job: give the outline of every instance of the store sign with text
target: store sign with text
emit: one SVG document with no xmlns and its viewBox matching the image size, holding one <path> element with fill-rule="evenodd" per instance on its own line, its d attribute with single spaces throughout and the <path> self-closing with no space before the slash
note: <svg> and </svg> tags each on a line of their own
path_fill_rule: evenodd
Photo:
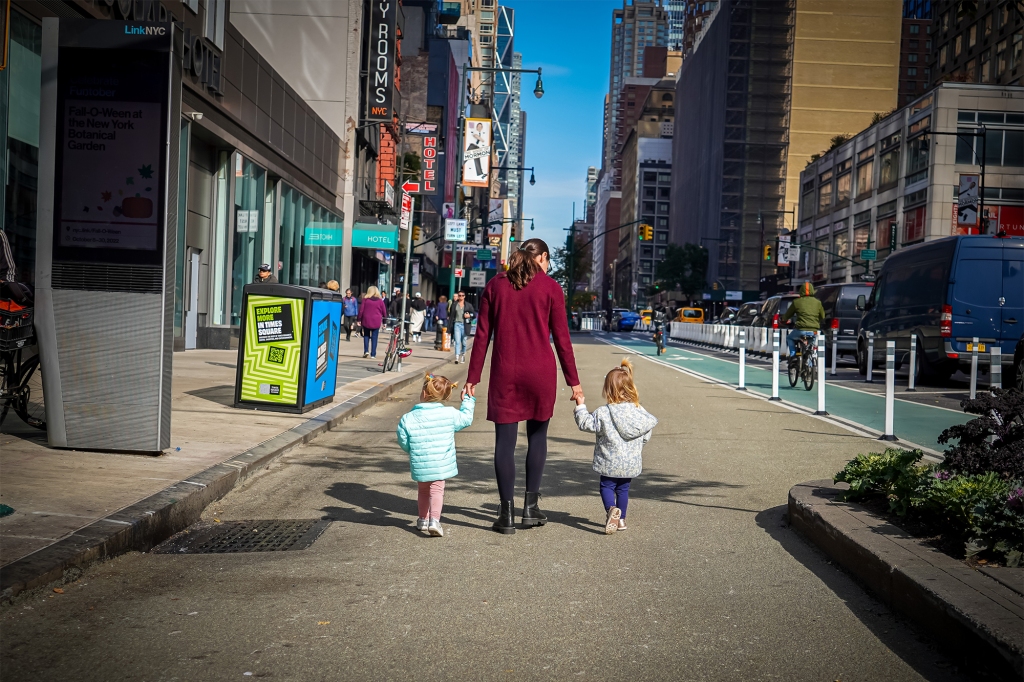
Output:
<svg viewBox="0 0 1024 682">
<path fill-rule="evenodd" d="M 372 0 L 370 23 L 368 28 L 369 36 L 368 47 L 367 102 L 366 121 L 391 121 L 394 117 L 394 76 L 395 72 L 397 0 Z"/>
<path fill-rule="evenodd" d="M 418 194 L 429 195 L 437 194 L 437 171 L 438 161 L 437 136 L 433 135 L 428 135 L 423 137 L 423 144 L 421 166 L 419 176 L 420 181 Z"/>
</svg>

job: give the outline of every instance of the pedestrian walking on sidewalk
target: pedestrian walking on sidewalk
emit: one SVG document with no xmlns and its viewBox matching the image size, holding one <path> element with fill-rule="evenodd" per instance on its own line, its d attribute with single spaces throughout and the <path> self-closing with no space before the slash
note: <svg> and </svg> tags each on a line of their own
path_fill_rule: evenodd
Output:
<svg viewBox="0 0 1024 682">
<path fill-rule="evenodd" d="M 456 292 L 448 311 L 447 317 L 450 333 L 453 339 L 453 347 L 456 355 L 455 364 L 465 363 L 465 339 L 469 334 L 475 310 L 472 304 L 466 301 L 466 292 Z"/>
<path fill-rule="evenodd" d="M 414 342 L 420 343 L 425 317 L 425 313 L 427 306 L 420 292 L 416 292 L 409 306 L 411 310 L 409 314 L 409 326 Z"/>
<path fill-rule="evenodd" d="M 365 297 L 358 313 L 358 321 L 362 329 L 364 344 L 364 358 L 375 358 L 377 346 L 379 331 L 387 314 L 387 310 L 377 287 L 369 286 Z"/>
<path fill-rule="evenodd" d="M 492 527 L 496 532 L 514 534 L 514 488 L 516 472 L 514 456 L 519 422 L 525 421 L 528 441 L 526 460 L 526 489 L 522 520 L 523 527 L 544 525 L 547 519 L 539 508 L 538 501 L 547 451 L 547 430 L 557 396 L 556 364 L 550 341 L 552 337 L 566 384 L 572 388 L 572 399 L 583 399 L 565 314 L 565 303 L 561 286 L 546 274 L 550 263 L 548 245 L 540 239 L 528 239 L 509 256 L 509 269 L 488 282 L 481 297 L 476 340 L 473 348 L 465 391 L 472 396 L 481 376 L 490 343 L 494 344 L 489 383 L 487 419 L 495 423 L 495 470 L 500 502 L 498 518 Z"/>
<path fill-rule="evenodd" d="M 439 298 L 434 310 L 435 328 L 435 350 L 443 350 L 443 336 L 444 332 L 447 328 L 448 300 L 446 296 L 442 295 Z"/>
<path fill-rule="evenodd" d="M 357 320 L 359 312 L 359 303 L 358 298 L 354 297 L 351 289 L 346 289 L 343 299 L 343 325 L 346 335 L 346 341 L 351 341 L 351 336 L 353 328 L 357 324 Z"/>
<path fill-rule="evenodd" d="M 620 366 L 610 371 L 606 376 L 602 394 L 608 403 L 592 413 L 588 412 L 581 395 L 576 398 L 575 419 L 580 431 L 595 433 L 597 437 L 594 453 L 593 468 L 600 476 L 600 493 L 606 512 L 605 532 L 609 534 L 626 529 L 626 517 L 630 482 L 642 472 L 642 448 L 649 440 L 658 420 L 640 405 L 638 392 L 633 379 L 632 366 L 628 359 L 623 359 Z"/>
<path fill-rule="evenodd" d="M 474 417 L 475 398 L 463 391 L 460 410 L 444 405 L 457 385 L 442 376 L 427 373 L 424 380 L 419 403 L 401 418 L 397 430 L 397 436 L 400 447 L 409 454 L 411 477 L 418 485 L 418 514 L 416 529 L 441 538 L 444 533 L 440 522 L 445 482 L 458 474 L 455 443 L 455 433 L 471 425 Z"/>
</svg>

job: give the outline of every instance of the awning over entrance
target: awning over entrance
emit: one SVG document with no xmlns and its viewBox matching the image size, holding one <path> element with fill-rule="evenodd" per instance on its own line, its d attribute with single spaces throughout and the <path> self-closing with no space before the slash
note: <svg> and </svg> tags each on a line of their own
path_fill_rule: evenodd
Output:
<svg viewBox="0 0 1024 682">
<path fill-rule="evenodd" d="M 352 248 L 364 248 L 377 250 L 398 251 L 398 225 L 392 225 L 369 223 L 357 223 L 353 224 L 352 243 Z"/>
</svg>

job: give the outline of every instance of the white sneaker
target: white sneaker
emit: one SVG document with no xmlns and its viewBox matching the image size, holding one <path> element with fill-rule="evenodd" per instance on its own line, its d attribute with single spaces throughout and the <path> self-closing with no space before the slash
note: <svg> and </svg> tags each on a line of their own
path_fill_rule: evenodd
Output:
<svg viewBox="0 0 1024 682">
<path fill-rule="evenodd" d="M 608 509 L 605 528 L 605 534 L 614 534 L 619 528 L 619 523 L 621 512 L 618 508 L 614 506 Z"/>
<path fill-rule="evenodd" d="M 422 532 L 426 532 L 428 528 L 428 519 L 424 518 L 418 518 L 416 522 L 416 529 Z"/>
<path fill-rule="evenodd" d="M 437 519 L 431 519 L 428 524 L 427 531 L 431 536 L 436 537 L 443 537 L 444 533 L 442 527 Z"/>
</svg>

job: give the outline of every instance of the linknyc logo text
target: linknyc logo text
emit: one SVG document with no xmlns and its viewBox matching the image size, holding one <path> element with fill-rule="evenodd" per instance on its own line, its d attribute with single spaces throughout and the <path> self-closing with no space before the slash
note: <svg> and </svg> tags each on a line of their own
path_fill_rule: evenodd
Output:
<svg viewBox="0 0 1024 682">
<path fill-rule="evenodd" d="M 166 35 L 167 28 L 162 26 L 135 26 L 125 25 L 124 30 L 125 34 L 132 35 Z"/>
</svg>

